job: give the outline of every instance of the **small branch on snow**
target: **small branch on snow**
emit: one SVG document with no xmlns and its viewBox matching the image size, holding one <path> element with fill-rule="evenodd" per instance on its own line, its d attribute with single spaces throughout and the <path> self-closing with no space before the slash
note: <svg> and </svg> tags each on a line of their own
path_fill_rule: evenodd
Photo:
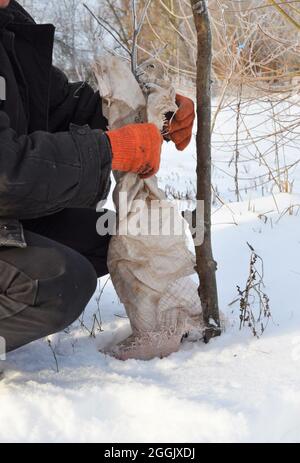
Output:
<svg viewBox="0 0 300 463">
<path fill-rule="evenodd" d="M 49 338 L 47 339 L 48 345 L 53 355 L 55 361 L 56 367 L 56 372 L 59 373 L 59 369 L 57 357 L 55 351 L 53 347 L 50 339 Z"/>
</svg>

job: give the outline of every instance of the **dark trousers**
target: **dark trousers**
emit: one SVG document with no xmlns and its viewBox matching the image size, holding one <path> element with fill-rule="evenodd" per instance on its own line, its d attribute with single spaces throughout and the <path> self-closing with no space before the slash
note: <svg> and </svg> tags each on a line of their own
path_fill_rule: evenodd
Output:
<svg viewBox="0 0 300 463">
<path fill-rule="evenodd" d="M 0 336 L 5 339 L 7 352 L 15 349 L 40 338 L 64 329 L 79 317 L 96 289 L 97 278 L 108 273 L 107 264 L 107 254 L 110 235 L 100 237 L 96 231 L 96 222 L 100 214 L 91 209 L 68 209 L 51 216 L 23 222 L 28 247 L 24 249 L 0 247 Z"/>
</svg>

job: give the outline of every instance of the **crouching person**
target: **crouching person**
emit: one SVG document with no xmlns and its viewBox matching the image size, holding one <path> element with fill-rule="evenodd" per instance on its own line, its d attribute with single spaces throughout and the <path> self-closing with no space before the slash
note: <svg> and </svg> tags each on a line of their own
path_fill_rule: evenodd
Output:
<svg viewBox="0 0 300 463">
<path fill-rule="evenodd" d="M 107 254 L 110 236 L 97 234 L 96 225 L 99 215 L 95 208 L 97 203 L 107 197 L 110 187 L 110 169 L 137 173 L 145 178 L 155 174 L 159 169 L 162 138 L 157 128 L 151 124 L 136 125 L 106 132 L 107 122 L 102 113 L 101 97 L 86 83 L 69 83 L 65 75 L 52 65 L 52 52 L 54 37 L 54 26 L 47 24 L 38 26 L 25 10 L 14 0 L 0 0 L 0 291 L 0 338 L 5 339 L 7 351 L 11 351 L 30 342 L 63 329 L 69 325 L 81 314 L 96 288 L 97 277 L 107 274 Z M 181 151 L 190 142 L 194 113 L 192 103 L 183 97 L 178 97 L 178 117 L 174 119 L 169 135 Z M 152 143 L 143 143 L 150 138 Z"/>
</svg>

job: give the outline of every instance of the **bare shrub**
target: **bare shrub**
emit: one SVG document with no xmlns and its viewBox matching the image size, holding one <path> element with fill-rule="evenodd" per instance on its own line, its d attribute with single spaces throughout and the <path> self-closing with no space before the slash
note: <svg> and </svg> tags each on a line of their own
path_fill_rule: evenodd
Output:
<svg viewBox="0 0 300 463">
<path fill-rule="evenodd" d="M 263 259 L 259 256 L 251 245 L 248 242 L 247 244 L 251 251 L 249 267 L 249 272 L 244 290 L 239 285 L 237 287 L 239 298 L 238 298 L 240 309 L 240 329 L 246 326 L 250 329 L 254 337 L 259 338 L 265 331 L 271 317 L 271 312 L 269 302 L 269 298 L 265 292 L 264 287 L 264 268 Z M 238 300 L 234 300 L 231 304 L 234 304 Z"/>
</svg>

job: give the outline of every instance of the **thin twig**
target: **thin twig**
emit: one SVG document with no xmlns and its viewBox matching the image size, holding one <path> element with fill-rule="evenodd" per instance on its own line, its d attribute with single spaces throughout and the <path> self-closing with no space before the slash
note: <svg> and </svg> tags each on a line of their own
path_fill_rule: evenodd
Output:
<svg viewBox="0 0 300 463">
<path fill-rule="evenodd" d="M 101 19 L 95 15 L 91 9 L 84 3 L 83 5 L 87 10 L 93 17 L 98 23 L 98 24 L 106 30 L 114 39 L 118 44 L 125 52 L 131 56 L 131 54 L 130 52 L 118 37 L 119 33 L 116 31 L 113 32 L 113 29 L 111 25 L 108 26 L 106 20 Z"/>
<path fill-rule="evenodd" d="M 57 357 L 55 351 L 53 347 L 50 339 L 47 339 L 48 345 L 53 355 L 55 362 L 56 368 L 56 372 L 59 373 L 59 369 Z"/>
</svg>

